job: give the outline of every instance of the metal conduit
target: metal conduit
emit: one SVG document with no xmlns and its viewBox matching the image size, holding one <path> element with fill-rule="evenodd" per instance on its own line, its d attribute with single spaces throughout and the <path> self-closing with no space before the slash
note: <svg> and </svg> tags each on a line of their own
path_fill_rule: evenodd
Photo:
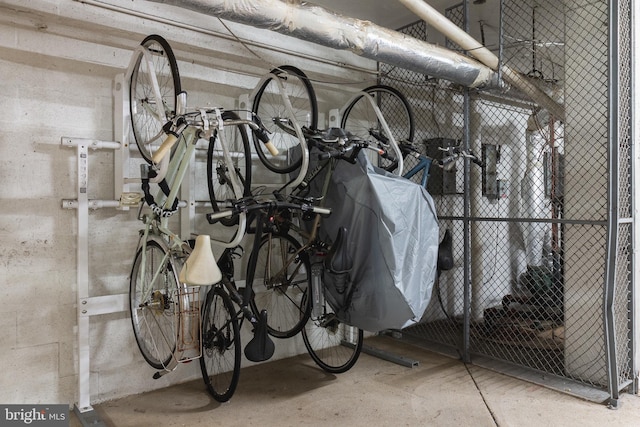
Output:
<svg viewBox="0 0 640 427">
<path fill-rule="evenodd" d="M 426 22 L 467 51 L 471 55 L 493 70 L 502 72 L 502 76 L 506 82 L 518 88 L 532 100 L 548 110 L 555 116 L 564 122 L 565 115 L 564 107 L 550 97 L 521 74 L 506 66 L 500 67 L 499 60 L 495 55 L 463 30 L 453 23 L 423 0 L 398 0 L 402 4 Z"/>
<path fill-rule="evenodd" d="M 260 28 L 266 29 L 339 50 L 348 50 L 360 56 L 435 77 L 451 81 L 470 88 L 491 87 L 499 87 L 498 75 L 488 67 L 471 58 L 438 46 L 413 38 L 366 21 L 340 15 L 308 2 L 297 0 L 251 0 L 150 0 L 155 2 L 168 4 L 192 10 L 219 18 Z"/>
</svg>

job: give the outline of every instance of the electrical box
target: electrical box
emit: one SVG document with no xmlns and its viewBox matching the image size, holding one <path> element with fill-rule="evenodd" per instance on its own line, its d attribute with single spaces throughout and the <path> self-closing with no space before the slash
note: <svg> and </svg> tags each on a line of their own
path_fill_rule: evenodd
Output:
<svg viewBox="0 0 640 427">
<path fill-rule="evenodd" d="M 433 195 L 443 195 L 458 194 L 456 176 L 457 171 L 455 167 L 451 170 L 447 171 L 433 165 L 430 170 L 430 174 L 427 186 L 428 192 Z M 425 140 L 426 154 L 427 156 L 437 160 L 441 160 L 446 153 L 439 148 L 447 148 L 461 145 L 461 140 L 442 138 L 433 138 Z"/>
</svg>

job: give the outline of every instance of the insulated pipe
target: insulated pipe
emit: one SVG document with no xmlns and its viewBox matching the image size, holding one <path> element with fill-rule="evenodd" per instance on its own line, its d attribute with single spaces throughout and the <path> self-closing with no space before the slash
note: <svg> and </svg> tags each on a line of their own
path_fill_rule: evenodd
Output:
<svg viewBox="0 0 640 427">
<path fill-rule="evenodd" d="M 499 58 L 468 34 L 423 0 L 399 0 L 402 4 L 422 19 L 492 70 L 496 71 L 500 68 Z M 535 102 L 548 110 L 563 122 L 565 117 L 564 107 L 551 98 L 543 91 L 532 83 L 524 76 L 508 67 L 503 65 L 500 70 L 505 81 L 516 87 L 528 96 Z"/>
<path fill-rule="evenodd" d="M 497 74 L 486 66 L 466 56 L 385 28 L 367 21 L 346 17 L 327 10 L 308 2 L 299 0 L 150 0 L 159 3 L 170 4 L 227 20 L 273 31 L 339 50 L 348 50 L 360 56 L 450 81 L 472 88 L 487 87 L 499 87 Z"/>
<path fill-rule="evenodd" d="M 482 224 L 470 221 L 470 269 L 471 297 L 470 306 L 471 322 L 478 322 L 483 318 L 487 294 L 485 290 L 493 284 L 485 282 L 484 267 L 485 261 L 489 262 L 487 254 L 485 240 L 481 228 Z M 469 195 L 469 210 L 471 218 L 478 218 L 483 215 L 482 190 L 482 169 L 470 166 L 466 171 L 469 175 L 469 187 L 465 189 Z M 468 121 L 469 119 L 469 149 L 476 153 L 481 153 L 482 141 L 483 117 L 479 110 L 480 102 L 469 100 Z"/>
</svg>

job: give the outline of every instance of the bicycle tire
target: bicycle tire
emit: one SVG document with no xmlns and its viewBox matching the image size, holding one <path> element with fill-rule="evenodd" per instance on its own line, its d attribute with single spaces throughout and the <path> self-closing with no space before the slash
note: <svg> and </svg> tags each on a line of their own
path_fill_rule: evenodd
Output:
<svg viewBox="0 0 640 427">
<path fill-rule="evenodd" d="M 311 268 L 307 255 L 303 252 L 295 255 L 300 247 L 300 243 L 290 235 L 266 234 L 262 239 L 257 256 L 252 253 L 248 263 L 248 271 L 253 270 L 254 274 L 253 287 L 254 295 L 251 302 L 251 307 L 254 313 L 259 313 L 265 308 L 268 314 L 267 327 L 269 334 L 277 338 L 288 338 L 297 334 L 304 326 L 309 316 L 309 305 L 303 296 L 310 283 L 311 277 Z M 281 270 L 284 265 L 293 259 L 284 277 L 271 276 Z"/>
<path fill-rule="evenodd" d="M 217 402 L 227 402 L 233 395 L 238 385 L 241 365 L 241 346 L 238 319 L 230 297 L 225 290 L 219 286 L 215 286 L 208 291 L 205 302 L 202 308 L 202 356 L 200 360 L 201 373 L 208 392 Z"/>
<path fill-rule="evenodd" d="M 318 317 L 310 317 L 302 330 L 303 341 L 309 354 L 316 364 L 325 371 L 331 373 L 344 373 L 353 367 L 358 359 L 363 347 L 363 330 L 354 326 L 350 326 L 338 320 L 329 305 L 325 302 L 324 313 Z M 308 299 L 306 293 L 304 298 Z"/>
<path fill-rule="evenodd" d="M 413 141 L 415 134 L 415 126 L 413 112 L 405 96 L 395 88 L 384 85 L 374 85 L 361 91 L 371 95 L 382 113 L 397 143 L 401 141 Z M 366 140 L 370 140 L 374 133 L 378 133 L 385 138 L 389 137 L 382 127 L 369 100 L 363 95 L 359 95 L 350 102 L 342 113 L 341 127 L 352 134 Z"/>
<path fill-rule="evenodd" d="M 179 289 L 181 285 L 178 279 L 178 267 L 175 260 L 165 245 L 160 243 L 157 239 L 151 237 L 147 240 L 144 258 L 145 264 L 145 272 L 140 272 L 141 264 L 143 260 L 142 247 L 137 251 L 130 277 L 129 305 L 135 339 L 142 355 L 149 365 L 156 369 L 162 369 L 168 365 L 172 358 L 176 349 L 176 341 L 179 324 L 179 302 L 180 294 Z M 148 289 L 148 281 L 155 277 L 155 281 Z"/>
<path fill-rule="evenodd" d="M 298 138 L 284 131 L 274 123 L 276 119 L 288 119 L 297 121 L 302 126 L 306 126 L 314 130 L 317 126 L 318 116 L 316 95 L 309 79 L 301 70 L 292 66 L 284 65 L 272 70 L 271 73 L 281 79 L 285 85 L 286 92 L 291 103 L 294 117 L 289 117 L 282 97 L 273 76 L 266 79 L 260 87 L 253 101 L 252 110 L 262 121 L 270 135 L 271 141 L 281 154 L 277 157 L 272 156 L 261 141 L 253 133 L 253 140 L 256 152 L 262 164 L 270 170 L 280 174 L 290 173 L 300 167 L 301 159 L 291 163 L 287 163 L 287 152 L 300 143 Z"/>
<path fill-rule="evenodd" d="M 164 140 L 165 135 L 162 128 L 165 123 L 158 114 L 153 112 L 153 107 L 158 105 L 147 65 L 141 53 L 136 60 L 130 80 L 129 100 L 130 116 L 134 139 L 143 158 L 150 164 L 152 163 L 152 154 Z M 181 92 L 181 83 L 175 56 L 168 42 L 162 37 L 158 35 L 150 35 L 140 43 L 151 55 L 155 77 L 157 81 L 165 116 L 168 120 L 175 116 L 177 95 Z"/>
<path fill-rule="evenodd" d="M 251 181 L 252 177 L 251 154 L 249 139 L 245 126 L 224 126 L 225 138 L 233 163 L 232 167 L 238 177 L 242 191 L 241 196 L 236 195 L 228 174 L 230 167 L 226 162 L 221 150 L 216 150 L 217 130 L 210 141 L 207 152 L 207 182 L 210 201 L 214 212 L 220 212 L 219 204 L 227 200 L 233 200 L 251 195 Z M 238 215 L 232 217 L 220 219 L 220 223 L 226 226 L 232 226 L 238 223 Z M 238 120 L 239 116 L 231 111 L 223 111 L 222 116 L 223 120 Z"/>
</svg>

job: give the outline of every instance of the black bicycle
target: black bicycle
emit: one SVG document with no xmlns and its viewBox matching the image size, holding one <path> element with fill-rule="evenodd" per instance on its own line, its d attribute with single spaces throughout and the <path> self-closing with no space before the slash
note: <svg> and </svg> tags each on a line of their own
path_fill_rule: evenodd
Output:
<svg viewBox="0 0 640 427">
<path fill-rule="evenodd" d="M 333 240 L 319 236 L 322 214 L 306 215 L 302 210 L 283 209 L 279 203 L 318 204 L 322 208 L 333 172 L 340 161 L 354 163 L 361 150 L 371 148 L 380 153 L 379 148 L 373 148 L 370 143 L 347 134 L 340 129 L 314 130 L 304 127 L 307 144 L 318 161 L 301 182 L 289 195 L 275 191 L 276 207 L 263 215 L 255 222 L 263 227 L 256 230 L 255 246 L 249 259 L 247 269 L 247 279 L 251 278 L 255 295 L 253 301 L 255 311 L 268 310 L 267 329 L 270 335 L 281 338 L 291 337 L 301 331 L 306 348 L 314 361 L 324 370 L 335 373 L 345 372 L 355 364 L 362 349 L 363 331 L 342 321 L 336 310 L 339 304 L 334 300 L 332 305 L 325 288 L 325 280 L 332 280 L 342 287 L 341 298 L 343 303 L 347 304 L 354 289 L 348 279 L 351 268 L 347 236 L 348 230 L 342 229 Z M 321 190 L 314 197 L 308 192 L 313 185 Z M 292 133 L 285 121 L 278 121 L 280 127 Z M 243 210 L 236 206 L 237 212 Z"/>
</svg>

